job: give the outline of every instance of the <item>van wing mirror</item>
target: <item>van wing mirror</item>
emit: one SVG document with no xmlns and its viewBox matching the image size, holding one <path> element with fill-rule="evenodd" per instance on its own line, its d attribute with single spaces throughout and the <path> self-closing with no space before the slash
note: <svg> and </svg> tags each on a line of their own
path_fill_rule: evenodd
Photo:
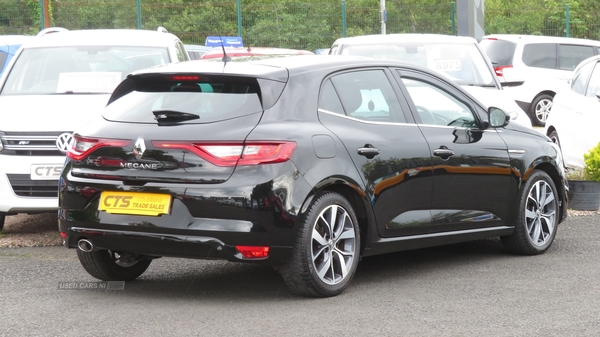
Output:
<svg viewBox="0 0 600 337">
<path fill-rule="evenodd" d="M 500 82 L 502 87 L 512 87 L 519 86 L 523 85 L 525 81 L 511 81 L 509 82 Z"/>
</svg>

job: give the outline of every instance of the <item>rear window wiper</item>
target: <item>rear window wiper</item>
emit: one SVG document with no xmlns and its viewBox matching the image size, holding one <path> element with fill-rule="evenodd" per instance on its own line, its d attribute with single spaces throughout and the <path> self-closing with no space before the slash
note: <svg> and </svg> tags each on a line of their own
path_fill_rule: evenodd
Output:
<svg viewBox="0 0 600 337">
<path fill-rule="evenodd" d="M 180 122 L 191 120 L 200 119 L 199 115 L 179 111 L 171 110 L 155 110 L 151 112 L 155 115 L 154 119 L 158 121 L 159 125 L 169 125 L 174 124 Z"/>
</svg>

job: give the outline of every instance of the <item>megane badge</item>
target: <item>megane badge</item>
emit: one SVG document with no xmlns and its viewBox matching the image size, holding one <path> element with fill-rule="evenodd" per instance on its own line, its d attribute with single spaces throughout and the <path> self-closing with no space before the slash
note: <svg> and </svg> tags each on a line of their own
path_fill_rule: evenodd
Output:
<svg viewBox="0 0 600 337">
<path fill-rule="evenodd" d="M 133 148 L 133 152 L 136 159 L 141 160 L 146 149 L 145 142 L 142 138 L 138 138 Z"/>
<path fill-rule="evenodd" d="M 64 153 L 66 153 L 69 149 L 73 140 L 72 134 L 70 133 L 61 133 L 57 138 L 55 143 L 58 150 Z"/>
</svg>

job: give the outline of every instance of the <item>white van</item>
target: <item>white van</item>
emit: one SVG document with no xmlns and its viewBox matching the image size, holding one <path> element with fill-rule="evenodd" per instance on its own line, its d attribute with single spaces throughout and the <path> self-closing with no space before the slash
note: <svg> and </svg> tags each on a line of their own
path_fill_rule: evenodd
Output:
<svg viewBox="0 0 600 337">
<path fill-rule="evenodd" d="M 73 130 L 99 116 L 113 90 L 130 72 L 157 65 L 189 60 L 183 45 L 175 35 L 159 31 L 129 30 L 91 30 L 70 31 L 54 29 L 51 34 L 41 34 L 23 44 L 8 65 L 0 80 L 0 231 L 4 224 L 6 215 L 21 213 L 38 213 L 58 210 L 58 187 L 60 174 L 65 160 L 65 155 L 71 144 Z"/>
<path fill-rule="evenodd" d="M 498 34 L 484 36 L 479 43 L 491 61 L 497 76 L 503 81 L 525 81 L 522 86 L 512 87 L 508 90 L 522 109 L 529 114 L 533 124 L 539 126 L 544 126 L 550 112 L 555 94 L 560 90 L 569 89 L 567 81 L 571 78 L 572 72 L 581 61 L 600 53 L 600 41 L 573 38 L 527 35 Z"/>
</svg>

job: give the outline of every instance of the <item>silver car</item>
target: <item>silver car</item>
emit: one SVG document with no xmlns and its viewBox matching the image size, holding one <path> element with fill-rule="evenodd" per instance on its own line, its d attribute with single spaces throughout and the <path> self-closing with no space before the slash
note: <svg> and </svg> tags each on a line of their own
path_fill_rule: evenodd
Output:
<svg viewBox="0 0 600 337">
<path fill-rule="evenodd" d="M 503 91 L 502 85 L 495 75 L 491 63 L 485 54 L 480 48 L 476 40 L 470 37 L 460 37 L 447 35 L 429 34 L 390 34 L 388 35 L 370 35 L 342 38 L 335 41 L 330 50 L 329 54 L 363 56 L 384 59 L 396 59 L 423 66 L 440 72 L 460 85 L 485 105 L 497 107 L 510 114 L 511 120 L 526 126 L 532 127 L 531 121 L 524 111 L 517 105 L 513 98 Z"/>
</svg>

